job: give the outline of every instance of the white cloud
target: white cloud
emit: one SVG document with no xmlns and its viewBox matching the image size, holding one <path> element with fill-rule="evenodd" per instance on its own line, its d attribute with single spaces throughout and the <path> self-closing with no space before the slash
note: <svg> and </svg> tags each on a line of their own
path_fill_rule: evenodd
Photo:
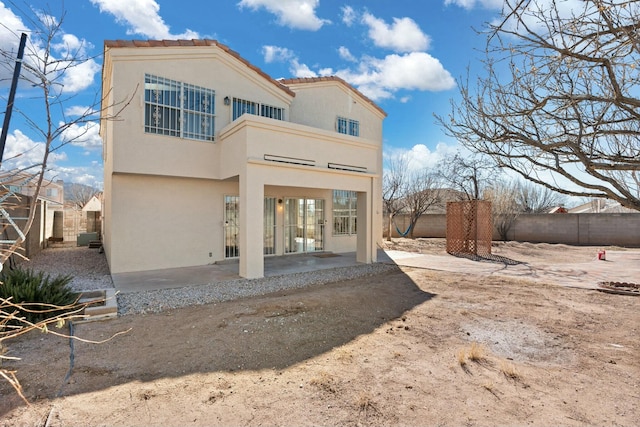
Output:
<svg viewBox="0 0 640 427">
<path fill-rule="evenodd" d="M 356 14 L 354 10 L 351 6 L 346 5 L 341 8 L 342 16 L 342 22 L 346 25 L 350 27 L 352 25 L 356 18 Z"/>
<path fill-rule="evenodd" d="M 339 56 L 343 59 L 352 62 L 356 62 L 357 60 L 351 53 L 349 49 L 348 48 L 344 46 L 340 46 L 338 50 Z"/>
<path fill-rule="evenodd" d="M 112 14 L 119 23 L 126 25 L 128 34 L 137 34 L 154 39 L 196 39 L 200 38 L 198 33 L 188 29 L 184 32 L 180 34 L 175 34 L 171 33 L 170 28 L 159 15 L 160 7 L 155 0 L 91 0 L 91 3 L 99 7 L 100 11 Z"/>
<path fill-rule="evenodd" d="M 263 8 L 277 16 L 279 25 L 285 26 L 295 29 L 317 31 L 325 24 L 331 23 L 329 20 L 321 19 L 316 15 L 316 9 L 319 5 L 319 0 L 241 0 L 238 4 L 240 8 L 247 7 L 254 11 Z M 127 2 L 131 0 L 121 0 Z"/>
<path fill-rule="evenodd" d="M 0 50 L 7 52 L 13 52 L 17 54 L 20 38 L 20 34 L 24 32 L 30 35 L 30 32 L 20 17 L 14 14 L 12 10 L 8 8 L 0 1 L 0 22 L 2 23 L 0 26 Z M 10 66 L 4 66 L 0 67 L 0 81 L 10 80 L 13 73 L 13 64 Z"/>
<path fill-rule="evenodd" d="M 92 44 L 72 34 L 65 34 L 61 28 L 52 42 L 46 79 L 50 82 L 56 82 L 49 88 L 53 92 L 75 93 L 85 89 L 93 84 L 95 75 L 100 71 L 100 67 L 94 60 L 90 58 L 88 50 L 93 48 Z M 41 80 L 30 69 L 41 70 L 41 58 L 45 58 L 44 42 L 38 33 L 32 33 L 23 22 L 22 18 L 0 2 L 0 31 L 0 50 L 7 52 L 17 52 L 21 32 L 29 36 L 23 64 L 23 76 L 30 76 L 37 81 Z M 0 68 L 0 80 L 9 80 L 13 72 L 13 66 Z M 35 11 L 36 17 L 29 17 L 33 19 L 39 19 L 48 22 L 57 22 L 54 17 Z"/>
<path fill-rule="evenodd" d="M 79 92 L 87 88 L 93 84 L 95 75 L 101 70 L 100 65 L 96 63 L 93 59 L 88 59 L 66 70 L 61 80 L 63 87 L 63 92 L 73 92 L 71 93 Z"/>
<path fill-rule="evenodd" d="M 445 0 L 444 4 L 449 5 L 453 4 L 469 10 L 474 8 L 478 6 L 488 9 L 495 9 L 500 10 L 504 4 L 504 0 Z"/>
<path fill-rule="evenodd" d="M 280 62 L 289 60 L 296 57 L 291 49 L 270 45 L 266 45 L 262 47 L 262 51 L 264 58 L 265 63 Z"/>
<path fill-rule="evenodd" d="M 430 38 L 422 32 L 418 25 L 410 18 L 393 18 L 393 24 L 389 25 L 381 19 L 377 18 L 369 13 L 365 13 L 361 21 L 369 27 L 369 36 L 376 46 L 391 49 L 397 52 L 411 52 L 422 51 L 428 49 L 430 42 Z"/>
<path fill-rule="evenodd" d="M 28 168 L 42 163 L 44 158 L 45 146 L 44 142 L 38 142 L 34 141 L 17 129 L 12 133 L 8 133 L 5 148 L 2 165 L 4 170 Z M 49 154 L 48 163 L 49 168 L 53 167 L 57 161 L 66 160 L 67 156 L 62 152 L 53 152 Z"/>
<path fill-rule="evenodd" d="M 103 190 L 103 169 L 101 164 L 97 162 L 92 162 L 92 164 L 88 166 L 68 167 L 61 167 L 56 169 L 56 179 L 61 179 L 65 182 L 72 182 L 91 186 L 100 190 Z"/>
<path fill-rule="evenodd" d="M 415 52 L 402 55 L 392 54 L 382 59 L 372 58 L 365 58 L 360 65 L 359 69 L 355 71 L 349 70 L 339 70 L 336 74 L 355 86 L 366 95 L 374 100 L 389 98 L 398 90 L 409 90 L 438 91 L 452 89 L 456 84 L 452 76 L 437 59 L 424 52 Z"/>
<path fill-rule="evenodd" d="M 93 110 L 90 108 L 92 107 L 76 105 L 78 106 L 73 106 L 65 108 L 65 115 L 74 117 L 87 116 L 97 115 L 98 111 Z"/>
<path fill-rule="evenodd" d="M 72 34 L 63 34 L 61 42 L 52 44 L 52 48 L 63 57 L 70 56 L 86 56 L 88 50 L 92 49 L 94 47 L 93 44 L 84 39 L 80 39 L 76 36 Z"/>
<path fill-rule="evenodd" d="M 93 149 L 102 147 L 102 141 L 99 132 L 99 127 L 98 123 L 92 122 L 81 124 L 75 124 L 65 130 L 61 137 L 62 142 L 89 149 Z M 61 126 L 65 123 L 61 123 L 59 125 Z"/>
<path fill-rule="evenodd" d="M 313 71 L 305 64 L 301 63 L 296 59 L 291 60 L 291 66 L 290 70 L 293 75 L 298 78 L 303 78 L 315 77 L 319 76 Z"/>
<path fill-rule="evenodd" d="M 430 150 L 425 144 L 417 144 L 409 149 L 401 148 L 390 148 L 384 151 L 384 157 L 386 161 L 391 161 L 402 158 L 409 160 L 406 166 L 409 171 L 417 171 L 427 169 L 427 170 L 436 168 L 445 157 L 450 156 L 461 150 L 460 145 L 450 145 L 441 142 L 437 144 L 435 151 Z"/>
</svg>

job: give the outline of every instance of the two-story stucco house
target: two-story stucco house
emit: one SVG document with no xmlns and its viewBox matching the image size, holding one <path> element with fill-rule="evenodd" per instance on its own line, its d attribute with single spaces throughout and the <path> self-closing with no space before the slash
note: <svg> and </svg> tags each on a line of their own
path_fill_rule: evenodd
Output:
<svg viewBox="0 0 640 427">
<path fill-rule="evenodd" d="M 387 114 L 379 107 L 340 78 L 330 77 L 276 81 L 224 45 L 213 40 L 173 41 L 105 41 L 103 71 L 103 113 L 100 132 L 104 143 L 104 186 L 103 243 L 112 274 L 116 273 L 204 265 L 237 257 L 240 275 L 251 279 L 264 276 L 264 257 L 323 251 L 341 253 L 356 251 L 358 262 L 369 263 L 376 261 L 376 248 L 381 235 L 382 122 Z M 125 102 L 130 102 L 114 120 L 106 120 Z"/>
</svg>

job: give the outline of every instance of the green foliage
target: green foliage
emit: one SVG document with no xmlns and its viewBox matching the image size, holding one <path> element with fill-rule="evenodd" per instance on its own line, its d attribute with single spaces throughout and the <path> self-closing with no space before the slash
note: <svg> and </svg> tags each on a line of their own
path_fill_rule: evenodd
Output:
<svg viewBox="0 0 640 427">
<path fill-rule="evenodd" d="M 54 278 L 41 272 L 35 272 L 30 269 L 18 269 L 5 270 L 0 273 L 0 298 L 7 299 L 11 298 L 11 302 L 23 305 L 17 317 L 24 317 L 30 322 L 35 323 L 53 317 L 58 316 L 67 311 L 77 302 L 79 295 L 68 286 L 73 277 L 60 275 Z M 13 321 L 9 323 L 17 323 Z"/>
</svg>

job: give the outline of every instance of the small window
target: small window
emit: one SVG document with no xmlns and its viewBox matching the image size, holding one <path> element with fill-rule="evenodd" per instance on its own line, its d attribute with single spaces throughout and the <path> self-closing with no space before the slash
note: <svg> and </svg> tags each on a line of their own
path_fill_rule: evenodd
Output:
<svg viewBox="0 0 640 427">
<path fill-rule="evenodd" d="M 337 190 L 333 190 L 333 235 L 353 235 L 357 233 L 357 193 L 353 191 Z"/>
<path fill-rule="evenodd" d="M 336 126 L 339 133 L 346 134 L 354 136 L 359 136 L 359 121 L 342 117 L 338 117 Z"/>
<path fill-rule="evenodd" d="M 261 104 L 261 116 L 270 118 L 278 120 L 284 120 L 284 109 L 263 104 L 262 106 Z"/>
<path fill-rule="evenodd" d="M 233 120 L 235 120 L 241 116 L 246 113 L 256 115 L 258 110 L 258 104 L 254 102 L 235 98 L 233 100 Z"/>
<path fill-rule="evenodd" d="M 235 120 L 246 113 L 249 114 L 258 115 L 269 118 L 279 120 L 284 120 L 284 108 L 275 107 L 264 104 L 260 104 L 256 102 L 235 98 L 233 100 L 233 120 Z"/>
</svg>

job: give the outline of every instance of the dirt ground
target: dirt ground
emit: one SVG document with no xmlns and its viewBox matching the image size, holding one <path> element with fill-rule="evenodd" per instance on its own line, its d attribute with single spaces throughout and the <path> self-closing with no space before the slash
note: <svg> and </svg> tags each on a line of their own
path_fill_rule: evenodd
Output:
<svg viewBox="0 0 640 427">
<path fill-rule="evenodd" d="M 4 364 L 17 372 L 31 405 L 25 406 L 5 382 L 0 385 L 0 426 L 137 425 L 342 425 L 346 426 L 431 425 L 447 426 L 476 425 L 611 425 L 640 426 L 640 298 L 497 277 L 477 276 L 410 268 L 400 268 L 381 275 L 229 302 L 191 307 L 154 315 L 126 316 L 113 320 L 77 325 L 74 333 L 81 338 L 100 340 L 130 328 L 129 332 L 100 345 L 74 341 L 74 367 L 68 380 L 70 340 L 36 332 L 8 343 L 9 354 L 23 359 Z M 512 243 L 496 245 L 494 254 L 525 262 L 591 261 L 594 248 Z M 444 254 L 442 240 L 397 240 L 390 248 Z"/>
</svg>

